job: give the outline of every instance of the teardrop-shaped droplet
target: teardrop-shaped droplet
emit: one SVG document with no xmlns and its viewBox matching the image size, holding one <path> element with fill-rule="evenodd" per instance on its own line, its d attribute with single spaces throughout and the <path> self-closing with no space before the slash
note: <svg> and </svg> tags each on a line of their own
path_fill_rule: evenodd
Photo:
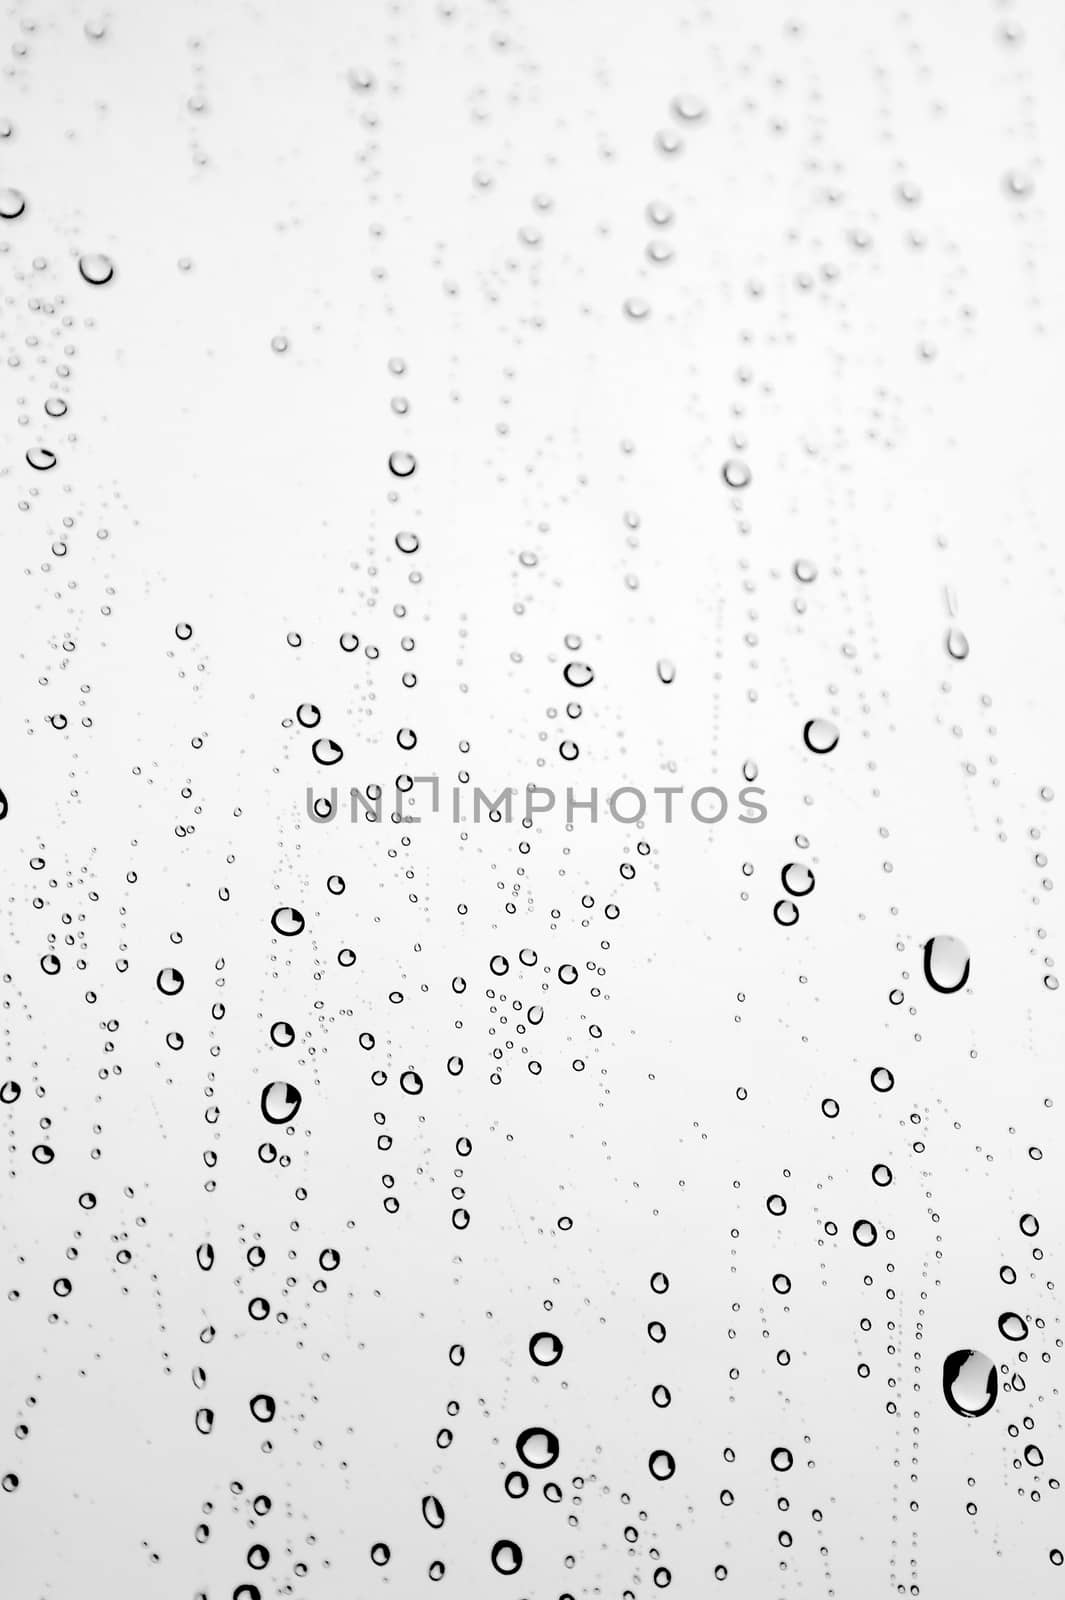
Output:
<svg viewBox="0 0 1065 1600">
<path fill-rule="evenodd" d="M 947 1356 L 943 1368 L 943 1388 L 945 1397 L 951 1409 L 961 1416 L 973 1418 L 986 1414 L 995 1403 L 998 1392 L 998 1377 L 995 1365 L 986 1355 L 971 1349 L 959 1349 Z"/>
</svg>

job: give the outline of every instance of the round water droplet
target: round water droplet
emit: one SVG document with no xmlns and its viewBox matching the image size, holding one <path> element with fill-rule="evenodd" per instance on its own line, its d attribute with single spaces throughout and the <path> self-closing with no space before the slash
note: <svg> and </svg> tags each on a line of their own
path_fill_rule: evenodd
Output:
<svg viewBox="0 0 1065 1600">
<path fill-rule="evenodd" d="M 782 926 L 793 926 L 799 920 L 799 910 L 792 900 L 780 899 L 774 906 L 773 913 L 775 920 Z"/>
<path fill-rule="evenodd" d="M 707 112 L 706 103 L 698 96 L 691 93 L 682 93 L 673 98 L 670 109 L 675 117 L 682 123 L 694 124 L 703 120 Z"/>
<path fill-rule="evenodd" d="M 529 1354 L 534 1363 L 539 1366 L 548 1367 L 557 1364 L 563 1353 L 563 1343 L 558 1336 L 550 1332 L 541 1332 L 532 1336 L 529 1343 Z"/>
<path fill-rule="evenodd" d="M 676 678 L 676 667 L 672 660 L 665 658 L 660 658 L 656 664 L 656 670 L 660 681 L 664 684 L 671 684 Z"/>
<path fill-rule="evenodd" d="M 339 762 L 343 757 L 344 752 L 341 746 L 333 740 L 328 738 L 318 738 L 312 745 L 312 756 L 317 763 L 327 767 Z"/>
<path fill-rule="evenodd" d="M 665 1481 L 672 1477 L 675 1471 L 675 1459 L 669 1451 L 663 1450 L 656 1450 L 649 1455 L 648 1466 L 651 1476 L 660 1481 Z"/>
<path fill-rule="evenodd" d="M 864 1247 L 869 1247 L 876 1243 L 878 1235 L 875 1225 L 867 1219 L 859 1219 L 853 1225 L 852 1234 L 856 1243 Z"/>
<path fill-rule="evenodd" d="M 998 1392 L 998 1377 L 995 1364 L 981 1352 L 970 1349 L 959 1349 L 947 1356 L 943 1366 L 943 1391 L 948 1404 L 954 1412 L 963 1417 L 975 1418 L 986 1414 L 995 1403 Z"/>
<path fill-rule="evenodd" d="M 1028 1336 L 1028 1326 L 1022 1317 L 1012 1312 L 1006 1312 L 998 1317 L 998 1328 L 1003 1337 L 1013 1342 L 1024 1341 Z"/>
<path fill-rule="evenodd" d="M 7 220 L 14 220 L 23 215 L 26 209 L 26 198 L 19 190 L 9 187 L 0 188 L 0 219 Z"/>
<path fill-rule="evenodd" d="M 798 558 L 793 565 L 793 573 L 796 579 L 803 583 L 811 583 L 817 578 L 818 570 L 814 562 L 804 558 Z"/>
<path fill-rule="evenodd" d="M 801 897 L 812 892 L 815 883 L 814 873 L 803 863 L 789 863 L 782 870 L 781 877 L 783 886 L 791 896 Z"/>
<path fill-rule="evenodd" d="M 393 475 L 399 478 L 407 478 L 415 472 L 417 464 L 415 456 L 410 452 L 403 450 L 396 450 L 391 453 L 388 460 L 389 469 Z"/>
<path fill-rule="evenodd" d="M 839 729 L 829 719 L 815 718 L 806 723 L 803 730 L 803 739 L 808 749 L 815 754 L 826 754 L 835 749 L 839 741 Z"/>
<path fill-rule="evenodd" d="M 572 661 L 566 664 L 563 673 L 564 678 L 567 684 L 575 688 L 583 688 L 588 686 L 594 681 L 594 670 L 588 665 L 582 662 Z"/>
<path fill-rule="evenodd" d="M 791 1451 L 785 1447 L 775 1447 L 771 1453 L 771 1466 L 778 1471 L 787 1471 L 792 1467 L 794 1458 Z"/>
<path fill-rule="evenodd" d="M 299 911 L 291 907 L 279 907 L 273 914 L 271 918 L 271 926 L 281 935 L 287 937 L 294 937 L 301 933 L 305 926 L 305 919 Z"/>
<path fill-rule="evenodd" d="M 80 256 L 78 263 L 79 272 L 84 281 L 93 286 L 103 286 L 110 282 L 116 273 L 111 258 L 101 253 L 90 253 Z"/>
<path fill-rule="evenodd" d="M 46 471 L 54 468 L 57 462 L 57 455 L 51 450 L 42 446 L 35 446 L 26 451 L 26 459 L 30 466 L 38 471 Z"/>
<path fill-rule="evenodd" d="M 156 981 L 157 987 L 162 994 L 169 996 L 174 996 L 181 992 L 184 986 L 184 977 L 178 969 L 171 967 L 163 968 L 158 974 Z"/>
<path fill-rule="evenodd" d="M 279 1080 L 271 1083 L 263 1089 L 260 1102 L 262 1114 L 267 1121 L 274 1124 L 285 1124 L 292 1120 L 299 1110 L 302 1100 L 301 1092 L 290 1083 Z"/>
<path fill-rule="evenodd" d="M 749 486 L 751 479 L 751 471 L 746 462 L 739 458 L 730 458 L 722 465 L 722 476 L 726 485 L 735 490 L 742 490 Z"/>
</svg>

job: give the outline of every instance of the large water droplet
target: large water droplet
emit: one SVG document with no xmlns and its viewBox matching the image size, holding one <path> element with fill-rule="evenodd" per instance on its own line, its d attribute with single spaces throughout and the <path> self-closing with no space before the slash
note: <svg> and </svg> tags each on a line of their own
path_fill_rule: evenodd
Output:
<svg viewBox="0 0 1065 1600">
<path fill-rule="evenodd" d="M 839 740 L 839 729 L 829 719 L 815 718 L 806 723 L 803 730 L 803 739 L 808 749 L 817 754 L 826 754 L 835 749 Z"/>
<path fill-rule="evenodd" d="M 815 883 L 814 874 L 804 863 L 789 863 L 782 870 L 781 877 L 784 888 L 794 897 L 800 897 L 810 893 L 814 887 Z"/>
<path fill-rule="evenodd" d="M 266 1120 L 275 1124 L 283 1124 L 292 1120 L 298 1112 L 302 1099 L 300 1091 L 288 1082 L 278 1080 L 267 1085 L 263 1090 L 261 1096 L 261 1111 Z"/>
<path fill-rule="evenodd" d="M 924 975 L 929 985 L 939 993 L 948 994 L 955 993 L 965 985 L 969 978 L 970 960 L 968 948 L 960 939 L 949 935 L 937 935 L 928 940 L 924 947 Z"/>
<path fill-rule="evenodd" d="M 491 1555 L 491 1562 L 496 1571 L 504 1575 L 513 1575 L 519 1571 L 523 1562 L 523 1555 L 521 1549 L 514 1541 L 505 1539 L 496 1541 L 492 1548 Z"/>
<path fill-rule="evenodd" d="M 551 1332 L 541 1332 L 533 1335 L 529 1343 L 529 1354 L 535 1364 L 546 1367 L 555 1365 L 561 1358 L 563 1351 L 563 1344 L 560 1338 Z"/>
<path fill-rule="evenodd" d="M 115 271 L 112 260 L 106 255 L 101 253 L 91 253 L 80 256 L 78 266 L 81 277 L 88 283 L 95 286 L 103 286 L 113 279 Z"/>
<path fill-rule="evenodd" d="M 986 1414 L 994 1405 L 998 1392 L 998 1377 L 995 1364 L 981 1352 L 970 1349 L 959 1349 L 946 1356 L 943 1367 L 943 1391 L 948 1404 L 959 1415 L 972 1418 Z"/>
</svg>

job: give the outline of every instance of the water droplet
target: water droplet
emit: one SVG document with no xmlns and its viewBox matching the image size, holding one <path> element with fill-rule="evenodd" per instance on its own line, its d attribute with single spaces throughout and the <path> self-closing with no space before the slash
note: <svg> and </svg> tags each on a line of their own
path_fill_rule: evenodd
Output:
<svg viewBox="0 0 1065 1600">
<path fill-rule="evenodd" d="M 702 121 L 706 117 L 707 111 L 705 102 L 697 95 L 690 93 L 680 93 L 672 99 L 670 108 L 674 116 L 681 122 L 691 124 Z"/>
<path fill-rule="evenodd" d="M 1024 1341 L 1028 1336 L 1028 1326 L 1022 1317 L 1012 1312 L 1006 1312 L 998 1317 L 998 1328 L 1003 1337 L 1013 1342 Z"/>
<path fill-rule="evenodd" d="M 960 939 L 949 935 L 936 935 L 925 943 L 923 961 L 925 979 L 932 989 L 943 994 L 955 993 L 967 983 L 970 970 L 970 958 L 968 948 Z"/>
<path fill-rule="evenodd" d="M 827 719 L 815 718 L 806 723 L 803 730 L 803 739 L 808 749 L 817 754 L 828 754 L 837 747 L 840 735 L 837 726 Z"/>
<path fill-rule="evenodd" d="M 803 863 L 788 863 L 782 870 L 781 877 L 783 885 L 790 895 L 797 897 L 801 897 L 811 892 L 815 884 L 814 873 Z"/>
<path fill-rule="evenodd" d="M 271 918 L 271 924 L 275 931 L 285 937 L 294 937 L 301 933 L 305 926 L 305 919 L 299 911 L 291 907 L 279 907 L 273 914 Z"/>
<path fill-rule="evenodd" d="M 492 1548 L 491 1555 L 492 1566 L 500 1573 L 504 1575 L 513 1575 L 519 1571 L 523 1562 L 523 1557 L 521 1549 L 514 1541 L 504 1539 L 496 1541 Z"/>
<path fill-rule="evenodd" d="M 0 219 L 7 220 L 14 220 L 21 216 L 26 210 L 26 198 L 19 190 L 9 187 L 0 188 Z"/>
<path fill-rule="evenodd" d="M 328 766 L 338 763 L 343 757 L 344 752 L 341 746 L 333 740 L 328 738 L 318 738 L 312 745 L 312 756 L 317 763 L 324 766 Z"/>
<path fill-rule="evenodd" d="M 965 634 L 960 628 L 953 626 L 947 630 L 945 641 L 947 652 L 953 659 L 961 661 L 966 659 L 970 652 L 969 642 Z"/>
<path fill-rule="evenodd" d="M 749 486 L 752 477 L 750 469 L 746 462 L 738 458 L 731 458 L 722 465 L 722 476 L 725 482 L 731 489 L 742 490 Z"/>
<path fill-rule="evenodd" d="M 407 478 L 415 472 L 417 464 L 415 456 L 410 452 L 403 450 L 396 450 L 391 453 L 388 460 L 389 469 L 394 476 L 400 478 Z"/>
<path fill-rule="evenodd" d="M 78 264 L 79 272 L 84 281 L 93 286 L 103 286 L 110 282 L 116 273 L 111 257 L 101 253 L 88 253 L 79 257 Z"/>
<path fill-rule="evenodd" d="M 278 1080 L 269 1084 L 263 1089 L 260 1102 L 262 1114 L 267 1121 L 274 1124 L 285 1124 L 292 1120 L 299 1110 L 302 1100 L 301 1092 L 288 1082 Z"/>
<path fill-rule="evenodd" d="M 529 1354 L 534 1363 L 539 1366 L 548 1367 L 557 1364 L 563 1353 L 563 1343 L 558 1336 L 550 1332 L 541 1332 L 532 1336 L 529 1343 Z"/>
<path fill-rule="evenodd" d="M 981 1352 L 970 1349 L 959 1349 L 947 1356 L 943 1366 L 943 1389 L 948 1405 L 960 1416 L 974 1418 L 986 1414 L 994 1405 L 998 1392 L 998 1377 L 995 1364 Z"/>
</svg>

